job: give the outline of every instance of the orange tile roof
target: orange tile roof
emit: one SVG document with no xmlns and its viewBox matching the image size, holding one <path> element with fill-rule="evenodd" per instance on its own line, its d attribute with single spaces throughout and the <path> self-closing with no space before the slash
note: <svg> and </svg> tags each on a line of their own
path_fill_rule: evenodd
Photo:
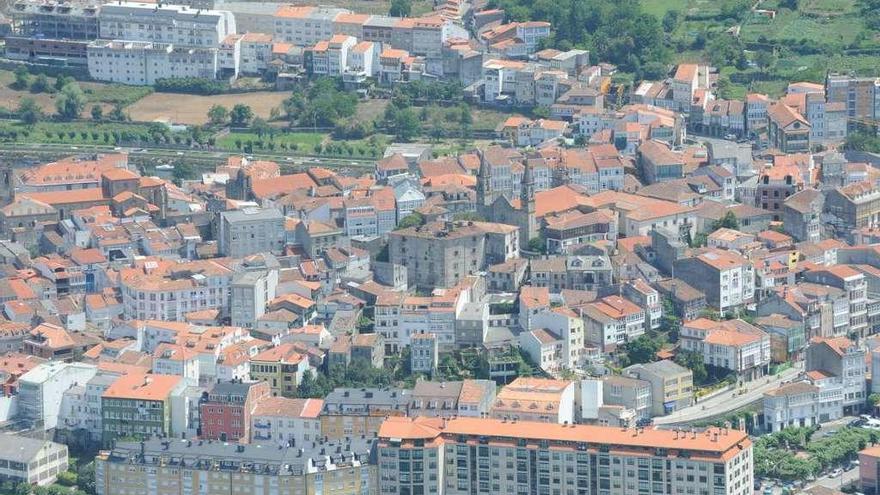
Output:
<svg viewBox="0 0 880 495">
<path fill-rule="evenodd" d="M 311 398 L 305 399 L 298 399 L 279 397 L 264 397 L 258 401 L 254 409 L 251 413 L 252 416 L 265 416 L 295 418 L 301 418 L 316 419 L 323 408 L 324 400 Z"/>
<path fill-rule="evenodd" d="M 439 418 L 419 417 L 415 418 L 401 417 L 390 417 L 380 426 L 379 435 L 380 439 L 428 440 L 447 435 L 454 440 L 457 435 L 566 442 L 581 442 L 595 444 L 613 445 L 617 447 L 664 448 L 698 451 L 717 456 L 738 453 L 752 445 L 746 432 L 729 428 L 726 434 L 720 429 L 712 428 L 694 435 L 682 434 L 674 431 L 647 428 L 640 430 L 588 425 L 568 425 L 521 421 L 509 422 L 495 419 L 460 417 L 446 420 Z"/>
<path fill-rule="evenodd" d="M 53 206 L 80 203 L 106 201 L 100 188 L 83 189 L 64 191 L 42 192 L 31 192 L 21 193 L 21 196 L 30 198 Z"/>
<path fill-rule="evenodd" d="M 260 198 L 268 198 L 284 194 L 288 194 L 298 190 L 307 190 L 313 187 L 317 187 L 317 183 L 306 173 L 299 173 L 297 174 L 287 175 L 271 178 L 253 180 L 251 189 L 255 197 Z"/>
<path fill-rule="evenodd" d="M 261 352 L 251 358 L 251 361 L 268 362 L 299 363 L 304 358 L 296 349 L 293 343 L 285 343 Z"/>
<path fill-rule="evenodd" d="M 142 373 L 124 374 L 106 390 L 101 397 L 105 398 L 160 401 L 168 399 L 171 392 L 180 383 L 183 377 L 174 375 L 158 375 Z"/>
<path fill-rule="evenodd" d="M 292 18 L 304 18 L 310 14 L 316 7 L 307 6 L 283 5 L 278 8 L 275 13 L 275 17 Z"/>
</svg>

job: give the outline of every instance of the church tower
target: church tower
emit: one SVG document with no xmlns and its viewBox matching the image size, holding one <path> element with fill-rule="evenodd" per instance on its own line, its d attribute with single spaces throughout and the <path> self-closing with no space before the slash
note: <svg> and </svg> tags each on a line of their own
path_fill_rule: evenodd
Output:
<svg viewBox="0 0 880 495">
<path fill-rule="evenodd" d="M 477 177 L 476 209 L 478 214 L 492 221 L 492 217 L 491 213 L 494 196 L 492 188 L 491 167 L 486 159 L 482 150 L 477 151 L 480 161 L 480 165 Z"/>
<path fill-rule="evenodd" d="M 526 158 L 525 162 L 523 178 L 520 190 L 520 213 L 519 217 L 520 237 L 520 247 L 527 248 L 530 240 L 539 236 L 538 226 L 535 214 L 536 210 L 535 193 L 535 183 L 530 160 Z"/>
</svg>

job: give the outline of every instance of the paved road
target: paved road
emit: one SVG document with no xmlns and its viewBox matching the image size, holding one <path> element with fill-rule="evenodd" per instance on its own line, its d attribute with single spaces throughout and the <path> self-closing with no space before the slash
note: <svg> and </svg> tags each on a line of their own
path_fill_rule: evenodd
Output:
<svg viewBox="0 0 880 495">
<path fill-rule="evenodd" d="M 779 386 L 781 382 L 793 379 L 801 372 L 802 363 L 796 363 L 794 367 L 786 370 L 772 377 L 757 380 L 746 385 L 748 391 L 742 395 L 738 395 L 738 390 L 732 390 L 699 402 L 692 406 L 676 411 L 670 415 L 654 418 L 654 425 L 674 425 L 692 422 L 707 418 L 715 417 L 741 408 L 760 400 L 765 392 L 772 390 Z"/>
</svg>

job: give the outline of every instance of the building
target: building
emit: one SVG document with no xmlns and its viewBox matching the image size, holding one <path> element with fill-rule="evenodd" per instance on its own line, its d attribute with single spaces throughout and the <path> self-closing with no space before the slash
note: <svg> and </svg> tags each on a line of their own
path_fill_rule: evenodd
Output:
<svg viewBox="0 0 880 495">
<path fill-rule="evenodd" d="M 765 428 L 772 433 L 787 427 L 810 427 L 821 423 L 817 413 L 819 409 L 819 388 L 806 381 L 784 384 L 776 389 L 764 394 L 763 401 Z"/>
<path fill-rule="evenodd" d="M 300 353 L 297 346 L 292 343 L 284 343 L 274 347 L 270 348 L 251 357 L 250 362 L 250 371 L 251 379 L 255 381 L 264 381 L 270 384 L 273 396 L 281 396 L 290 397 L 295 395 L 297 388 L 301 381 L 304 373 L 309 370 L 309 363 L 307 357 Z"/>
<path fill-rule="evenodd" d="M 252 411 L 250 421 L 250 441 L 303 447 L 322 437 L 319 415 L 323 407 L 324 402 L 320 399 L 293 399 L 282 397 L 264 397 L 257 402 Z"/>
<path fill-rule="evenodd" d="M 684 160 L 681 154 L 673 151 L 666 143 L 653 140 L 649 140 L 642 144 L 638 149 L 638 156 L 643 176 L 647 184 L 679 179 L 683 177 Z"/>
<path fill-rule="evenodd" d="M 685 368 L 670 360 L 669 359 L 649 363 L 633 365 L 623 370 L 624 374 L 646 381 L 651 384 L 651 416 L 659 416 L 669 414 L 682 408 L 688 407 L 693 404 L 693 374 L 689 369 Z"/>
<path fill-rule="evenodd" d="M 769 370 L 771 355 L 770 337 L 766 332 L 742 320 L 715 321 L 704 318 L 682 323 L 680 337 L 681 349 L 701 354 L 705 365 L 728 370 L 736 374 L 739 380 L 748 381 L 763 377 Z"/>
<path fill-rule="evenodd" d="M 121 269 L 119 277 L 123 303 L 123 314 L 127 319 L 173 321 L 178 321 L 186 314 L 196 310 L 207 310 L 216 309 L 222 314 L 227 314 L 229 307 L 229 287 L 234 273 L 232 269 L 214 260 L 201 260 L 185 263 L 172 263 L 164 261 L 148 261 L 139 266 Z"/>
<path fill-rule="evenodd" d="M 511 421 L 530 421 L 559 424 L 575 424 L 575 399 L 576 385 L 574 381 L 519 377 L 499 391 L 489 413 L 489 417 Z"/>
<path fill-rule="evenodd" d="M 826 338 L 816 337 L 811 340 L 806 350 L 805 371 L 809 377 L 811 372 L 817 372 L 827 379 L 832 377 L 842 381 L 842 403 L 844 414 L 849 415 L 858 413 L 864 406 L 867 398 L 865 350 L 845 337 Z"/>
<path fill-rule="evenodd" d="M 408 415 L 413 416 L 449 417 L 458 416 L 469 416 L 478 417 L 488 414 L 495 401 L 497 384 L 491 380 L 479 380 L 469 379 L 464 381 L 444 382 L 418 380 L 412 391 L 408 405 Z"/>
<path fill-rule="evenodd" d="M 222 255 L 237 258 L 241 258 L 249 255 L 268 252 L 273 253 L 280 253 L 285 243 L 284 217 L 278 209 L 244 208 L 246 209 L 221 212 L 219 222 L 219 250 Z"/>
<path fill-rule="evenodd" d="M 675 276 L 704 294 L 709 305 L 713 306 L 723 313 L 751 302 L 754 297 L 755 287 L 755 274 L 752 262 L 746 258 L 734 252 L 715 248 L 708 248 L 692 257 L 679 259 L 674 262 Z"/>
<path fill-rule="evenodd" d="M 646 419 L 652 416 L 652 387 L 650 382 L 629 376 L 613 375 L 607 375 L 600 378 L 603 384 L 602 389 L 603 394 L 602 403 L 606 405 L 613 405 L 622 407 L 635 413 L 635 417 L 639 419 Z"/>
<path fill-rule="evenodd" d="M 868 330 L 868 286 L 865 274 L 849 265 L 833 265 L 809 271 L 804 274 L 804 279 L 809 282 L 833 287 L 844 291 L 849 303 L 849 326 L 846 330 L 846 335 L 855 335 L 859 337 L 865 337 Z"/>
<path fill-rule="evenodd" d="M 58 426 L 61 403 L 64 392 L 70 388 L 77 385 L 83 386 L 96 375 L 97 367 L 83 363 L 65 363 L 58 361 L 52 361 L 37 365 L 18 379 L 18 417 L 39 430 L 50 430 Z"/>
<path fill-rule="evenodd" d="M 867 495 L 876 495 L 880 494 L 880 446 L 870 446 L 859 452 L 859 474 L 860 490 Z"/>
<path fill-rule="evenodd" d="M 777 103 L 770 106 L 767 112 L 768 122 L 768 139 L 770 146 L 778 149 L 785 153 L 811 152 L 811 123 L 796 110 L 783 103 Z"/>
<path fill-rule="evenodd" d="M 102 394 L 101 403 L 103 430 L 103 444 L 108 445 L 116 439 L 122 437 L 133 437 L 147 439 L 154 437 L 165 437 L 184 432 L 173 427 L 172 414 L 173 404 L 182 394 L 187 382 L 181 377 L 173 375 L 156 375 L 144 373 L 132 373 L 121 376 Z M 178 410 L 177 413 L 180 418 L 186 411 Z"/>
<path fill-rule="evenodd" d="M 845 105 L 847 118 L 855 119 L 875 120 L 880 119 L 880 79 L 868 77 L 857 77 L 850 75 L 830 73 L 826 76 L 825 91 L 827 102 L 832 103 L 840 103 Z"/>
<path fill-rule="evenodd" d="M 55 483 L 58 474 L 66 472 L 69 466 L 68 449 L 66 445 L 45 440 L 14 435 L 4 434 L 2 437 L 3 441 L 0 445 L 0 480 L 30 485 L 45 486 Z"/>
<path fill-rule="evenodd" d="M 99 39 L 155 42 L 192 47 L 215 48 L 229 35 L 236 32 L 235 18 L 231 12 L 199 9 L 183 5 L 165 4 L 160 5 L 134 2 L 119 2 L 102 6 L 98 15 L 99 25 Z"/>
<path fill-rule="evenodd" d="M 267 382 L 248 382 L 234 381 L 216 383 L 207 391 L 203 393 L 199 402 L 200 438 L 207 439 L 233 442 L 242 439 L 246 440 L 250 439 L 250 424 L 252 411 L 261 400 L 271 395 L 271 388 Z"/>
<path fill-rule="evenodd" d="M 786 198 L 782 207 L 782 221 L 785 232 L 799 241 L 806 242 L 817 242 L 821 239 L 823 222 L 821 217 L 824 207 L 824 195 L 819 191 L 812 189 L 805 189 Z"/>
<path fill-rule="evenodd" d="M 230 309 L 232 325 L 248 328 L 253 328 L 257 320 L 265 314 L 269 302 L 275 299 L 278 282 L 278 269 L 268 269 L 266 270 L 250 270 L 236 275 L 230 286 L 231 294 Z"/>
<path fill-rule="evenodd" d="M 349 437 L 370 436 L 377 432 L 385 418 L 391 416 L 405 416 L 409 405 L 410 391 L 405 389 L 373 388 L 336 388 L 324 398 L 324 406 L 319 416 L 321 424 L 320 432 L 330 440 L 339 440 Z"/>
<path fill-rule="evenodd" d="M 150 487 L 161 487 L 162 493 L 169 495 L 184 495 L 190 492 L 190 482 L 205 494 L 254 492 L 255 490 L 269 492 L 269 485 L 279 495 L 291 495 L 313 493 L 331 493 L 337 495 L 377 495 L 378 474 L 375 462 L 371 460 L 373 439 L 362 439 L 358 437 L 342 441 L 327 442 L 294 447 L 232 444 L 198 440 L 153 440 L 142 444 L 131 442 L 117 444 L 112 450 L 100 452 L 96 459 L 96 494 L 103 495 L 142 491 Z"/>
<path fill-rule="evenodd" d="M 849 238 L 853 230 L 867 228 L 877 228 L 880 224 L 880 188 L 870 182 L 864 181 L 832 189 L 826 192 L 824 210 L 829 216 L 829 226 L 833 228 L 836 235 L 841 238 Z"/>
<path fill-rule="evenodd" d="M 654 429 L 628 429 L 624 431 L 619 427 L 553 424 L 496 419 L 460 418 L 445 420 L 435 418 L 389 418 L 378 432 L 380 493 L 441 493 L 452 495 L 471 493 L 471 487 L 482 486 L 482 493 L 497 495 L 519 493 L 552 493 L 578 489 L 584 493 L 599 493 L 600 485 L 613 495 L 637 491 L 640 470 L 643 491 L 653 493 L 686 491 L 735 495 L 745 495 L 753 490 L 752 444 L 746 433 L 738 430 L 712 428 L 694 433 Z M 397 459 L 410 459 L 410 463 L 399 463 Z M 601 467 L 609 467 L 607 474 Z M 452 464 L 456 469 L 446 470 Z"/>
<path fill-rule="evenodd" d="M 495 264 L 519 257 L 519 229 L 513 226 L 498 223 L 476 222 L 437 222 L 424 225 L 389 232 L 389 244 L 390 262 L 407 267 L 407 282 L 409 287 L 454 287 L 466 277 L 486 269 L 490 265 Z"/>
<path fill-rule="evenodd" d="M 171 43 L 162 43 L 155 41 L 114 40 L 99 39 L 89 43 L 86 49 L 89 74 L 93 79 L 131 85 L 154 85 L 157 80 L 172 78 L 195 78 L 216 79 L 220 68 L 217 50 L 213 48 L 189 47 L 181 47 Z"/>
<path fill-rule="evenodd" d="M 432 333 L 413 334 L 410 338 L 411 370 L 414 373 L 423 373 L 430 376 L 435 372 L 439 363 L 439 352 L 436 336 Z"/>
</svg>

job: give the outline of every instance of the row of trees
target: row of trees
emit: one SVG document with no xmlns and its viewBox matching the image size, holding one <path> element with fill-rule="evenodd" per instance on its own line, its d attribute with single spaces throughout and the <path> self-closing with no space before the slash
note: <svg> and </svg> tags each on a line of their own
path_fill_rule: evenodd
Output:
<svg viewBox="0 0 880 495">
<path fill-rule="evenodd" d="M 812 442 L 811 438 L 817 429 L 813 427 L 794 427 L 757 438 L 754 445 L 754 467 L 756 476 L 773 478 L 785 481 L 802 480 L 810 476 L 816 476 L 826 470 L 839 466 L 857 457 L 858 452 L 880 440 L 880 432 L 871 429 L 855 428 L 844 428 L 833 434 Z"/>
<path fill-rule="evenodd" d="M 212 105 L 207 114 L 209 120 L 209 124 L 213 126 L 222 126 L 228 123 L 235 127 L 244 127 L 249 125 L 254 119 L 254 113 L 251 107 L 245 104 L 238 103 L 234 105 L 231 110 L 222 105 L 216 104 Z"/>
<path fill-rule="evenodd" d="M 56 113 L 55 117 L 60 120 L 70 121 L 79 117 L 86 105 L 87 99 L 78 84 L 72 82 L 65 85 L 58 94 L 55 100 Z M 36 102 L 33 98 L 25 97 L 19 101 L 18 113 L 19 119 L 25 124 L 31 126 L 45 118 L 42 108 Z M 94 108 L 92 112 L 93 118 L 96 114 Z M 98 114 L 99 116 L 104 113 L 101 109 Z"/>
</svg>

